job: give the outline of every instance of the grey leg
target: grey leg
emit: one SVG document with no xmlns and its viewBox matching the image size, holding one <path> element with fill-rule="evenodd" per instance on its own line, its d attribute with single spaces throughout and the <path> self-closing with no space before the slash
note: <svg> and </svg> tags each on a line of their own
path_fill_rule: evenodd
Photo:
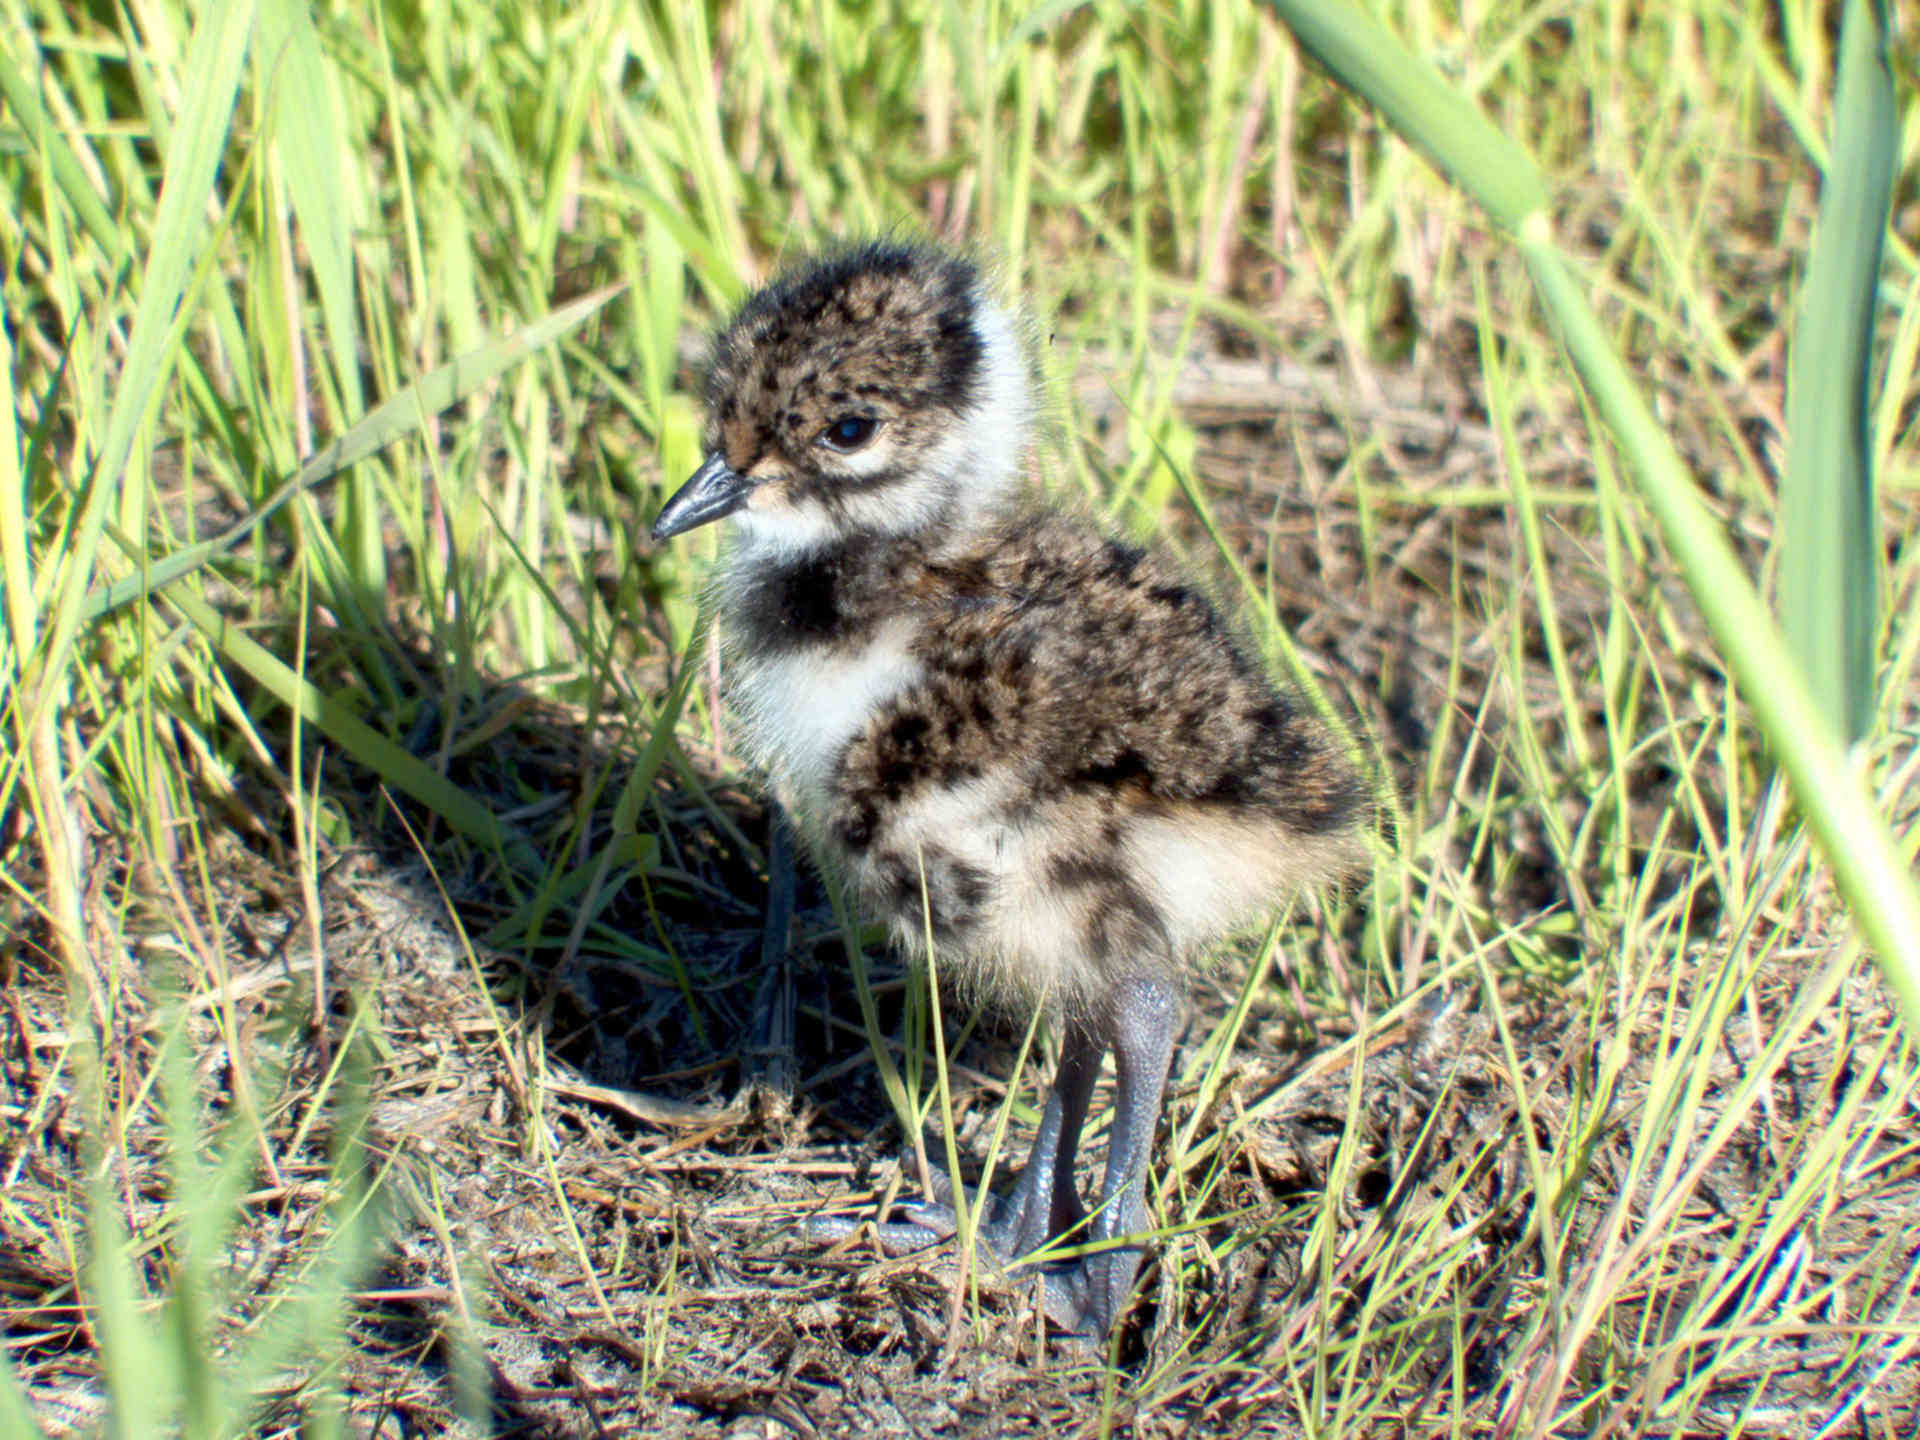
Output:
<svg viewBox="0 0 1920 1440">
<path fill-rule="evenodd" d="M 1063 1039 L 1060 1065 L 1024 1170 L 978 1231 L 980 1245 L 1003 1263 L 1029 1255 L 1057 1239 L 1098 1243 L 1148 1229 L 1145 1186 L 1153 1136 L 1159 1120 L 1177 1025 L 1178 999 L 1174 985 L 1159 976 L 1142 974 L 1114 987 L 1103 1011 L 1088 1022 L 1070 1021 Z M 1128 1300 L 1143 1253 L 1138 1245 L 1110 1248 L 1047 1269 L 1043 1277 L 1047 1314 L 1069 1333 L 1103 1339 Z M 1073 1175 L 1079 1141 L 1101 1059 L 1110 1045 L 1116 1069 L 1115 1113 L 1098 1207 L 1089 1224 Z M 874 1227 L 882 1247 L 890 1254 L 912 1253 L 954 1235 L 957 1220 L 951 1206 L 922 1202 L 906 1207 L 909 1220 Z M 840 1240 L 856 1231 L 862 1223 L 845 1217 L 821 1217 L 808 1223 L 808 1234 L 820 1240 Z"/>
<path fill-rule="evenodd" d="M 1145 1231 L 1149 1222 L 1144 1195 L 1152 1142 L 1160 1115 L 1177 1025 L 1178 1001 L 1176 989 L 1163 977 L 1141 976 L 1119 984 L 1112 993 L 1107 1017 L 1116 1073 L 1115 1109 L 1103 1186 L 1087 1239 L 1098 1242 Z M 1088 1255 L 1062 1277 L 1078 1314 L 1070 1328 L 1093 1337 L 1105 1337 L 1128 1299 L 1143 1253 L 1139 1246 L 1125 1246 Z"/>
<path fill-rule="evenodd" d="M 982 1237 L 1007 1259 L 1027 1255 L 1078 1226 L 1086 1218 L 1074 1175 L 1079 1139 L 1105 1047 L 1078 1021 L 1067 1022 L 1058 1069 L 1028 1159 L 1015 1185 L 998 1201 Z"/>
<path fill-rule="evenodd" d="M 992 1202 L 991 1214 L 979 1226 L 978 1244 L 1003 1264 L 1038 1249 L 1082 1224 L 1087 1216 L 1073 1177 L 1078 1145 L 1106 1044 L 1083 1024 L 1070 1020 L 1065 1028 L 1059 1065 L 1024 1167 L 1011 1188 Z M 874 1226 L 882 1248 L 893 1254 L 913 1253 L 954 1235 L 958 1218 L 951 1204 L 923 1200 L 902 1206 L 908 1219 Z M 862 1222 L 845 1217 L 820 1217 L 808 1222 L 808 1233 L 817 1239 L 838 1240 L 856 1231 Z"/>
</svg>

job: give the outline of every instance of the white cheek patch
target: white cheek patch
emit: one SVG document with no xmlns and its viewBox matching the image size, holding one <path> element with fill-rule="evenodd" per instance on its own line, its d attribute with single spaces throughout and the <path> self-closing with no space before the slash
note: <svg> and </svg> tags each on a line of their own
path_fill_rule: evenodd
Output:
<svg viewBox="0 0 1920 1440">
<path fill-rule="evenodd" d="M 794 501 L 784 486 L 772 485 L 751 492 L 745 505 L 731 517 L 744 546 L 761 561 L 775 560 L 794 554 L 824 549 L 844 534 L 844 528 L 818 500 Z"/>
<path fill-rule="evenodd" d="M 884 472 L 894 465 L 897 446 L 888 437 L 887 430 L 884 425 L 871 442 L 861 449 L 845 454 L 835 453 L 828 464 L 842 474 L 857 480 L 871 478 Z"/>
<path fill-rule="evenodd" d="M 921 473 L 939 480 L 958 505 L 962 520 L 969 520 L 996 507 L 1018 482 L 1029 439 L 1033 402 L 1023 349 L 1009 316 L 984 292 L 976 295 L 975 326 L 981 344 L 980 371 L 973 403 L 961 420 L 922 461 Z"/>
<path fill-rule="evenodd" d="M 852 492 L 845 496 L 841 508 L 847 527 L 861 532 L 883 534 L 911 534 L 940 520 L 950 504 L 952 487 L 937 475 L 917 470 L 870 492 Z"/>
<path fill-rule="evenodd" d="M 764 562 L 822 550 L 853 534 L 913 534 L 950 516 L 956 485 L 943 471 L 923 466 L 867 491 L 852 483 L 831 508 L 815 498 L 795 500 L 785 486 L 774 482 L 752 492 L 744 506 L 731 517 L 744 543 L 753 549 L 757 560 Z M 883 466 L 876 464 L 872 473 L 883 473 Z"/>
</svg>

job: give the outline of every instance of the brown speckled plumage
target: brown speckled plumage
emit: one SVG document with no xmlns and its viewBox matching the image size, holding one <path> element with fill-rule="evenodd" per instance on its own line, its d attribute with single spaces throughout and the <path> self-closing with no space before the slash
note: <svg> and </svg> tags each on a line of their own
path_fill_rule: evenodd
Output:
<svg viewBox="0 0 1920 1440">
<path fill-rule="evenodd" d="M 1362 785 L 1322 727 L 1270 679 L 1201 586 L 1160 553 L 1111 538 L 1088 520 L 1045 503 L 1022 484 L 1032 382 L 1015 330 L 967 263 L 930 248 L 878 244 L 807 264 L 750 300 L 718 340 L 709 390 L 708 462 L 661 513 L 656 536 L 732 514 L 738 534 L 719 575 L 719 614 L 732 693 L 749 744 L 812 848 L 910 948 L 932 935 L 942 969 L 999 998 L 1053 1003 L 1065 1024 L 1061 1073 L 1029 1171 L 1000 1208 L 990 1242 L 1021 1255 L 1086 1217 L 1071 1182 L 1073 1147 L 1102 1051 L 1115 1051 L 1122 1113 L 1095 1235 L 1140 1227 L 1145 1156 L 1170 1050 L 1178 970 L 1210 940 L 1354 864 L 1365 806 Z M 1072 1329 L 1103 1329 L 1124 1301 L 1138 1251 L 1111 1250 L 1056 1276 L 1050 1310 Z"/>
<path fill-rule="evenodd" d="M 1031 508 L 969 534 L 964 545 L 944 535 L 936 551 L 915 541 L 857 542 L 755 575 L 729 609 L 729 641 L 745 658 L 807 645 L 858 649 L 881 624 L 906 619 L 921 676 L 880 703 L 840 756 L 826 807 L 799 807 L 810 838 L 852 878 L 869 911 L 894 921 L 908 944 L 923 934 L 922 866 L 935 939 L 957 949 L 948 965 L 1003 993 L 1051 986 L 1058 1002 L 1079 1006 L 1120 967 L 1180 959 L 1179 950 L 1246 919 L 1247 912 L 1165 916 L 1133 843 L 1136 821 L 1224 822 L 1266 864 L 1250 908 L 1282 896 L 1289 881 L 1323 879 L 1346 858 L 1361 794 L 1324 732 L 1264 676 L 1201 589 L 1154 553 L 1107 537 L 1075 516 Z M 1073 914 L 1085 966 L 1039 968 L 995 933 L 989 915 L 997 891 L 1014 881 L 895 820 L 913 815 L 932 793 L 981 784 L 1001 778 L 970 817 L 973 829 L 1021 831 L 1021 854 Z"/>
</svg>

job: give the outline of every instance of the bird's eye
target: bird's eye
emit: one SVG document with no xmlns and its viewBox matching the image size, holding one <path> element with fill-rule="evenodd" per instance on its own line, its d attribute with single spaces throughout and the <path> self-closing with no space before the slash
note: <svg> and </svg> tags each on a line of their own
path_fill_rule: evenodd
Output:
<svg viewBox="0 0 1920 1440">
<path fill-rule="evenodd" d="M 843 454 L 858 450 L 871 441 L 880 424 L 878 419 L 862 416 L 844 416 L 828 425 L 819 437 L 819 443 L 830 449 Z"/>
</svg>

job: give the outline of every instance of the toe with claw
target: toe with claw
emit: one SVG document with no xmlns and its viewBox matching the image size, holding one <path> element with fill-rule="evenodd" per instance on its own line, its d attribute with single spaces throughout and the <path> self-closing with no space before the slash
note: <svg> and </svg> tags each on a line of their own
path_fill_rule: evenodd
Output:
<svg viewBox="0 0 1920 1440">
<path fill-rule="evenodd" d="M 1109 1243 L 1150 1228 L 1144 1198 L 1147 1164 L 1171 1056 L 1178 1003 L 1172 985 L 1153 974 L 1117 984 L 1105 1012 L 1091 1019 L 1069 1018 L 1063 1038 L 1061 1060 L 1027 1163 L 1011 1188 L 993 1201 L 977 1232 L 977 1249 L 1004 1267 L 1052 1247 L 1101 1246 L 1072 1260 L 1040 1261 L 1043 1306 L 1050 1320 L 1064 1332 L 1099 1342 L 1123 1312 L 1144 1254 L 1139 1246 Z M 1116 1074 L 1115 1115 L 1099 1202 L 1089 1216 L 1073 1179 L 1080 1137 L 1103 1055 L 1113 1050 Z M 891 1255 L 914 1254 L 955 1236 L 959 1219 L 952 1205 L 922 1200 L 901 1206 L 905 1219 L 877 1222 L 872 1228 L 882 1249 Z M 817 1217 L 806 1226 L 811 1239 L 838 1242 L 866 1223 L 849 1217 Z"/>
</svg>

